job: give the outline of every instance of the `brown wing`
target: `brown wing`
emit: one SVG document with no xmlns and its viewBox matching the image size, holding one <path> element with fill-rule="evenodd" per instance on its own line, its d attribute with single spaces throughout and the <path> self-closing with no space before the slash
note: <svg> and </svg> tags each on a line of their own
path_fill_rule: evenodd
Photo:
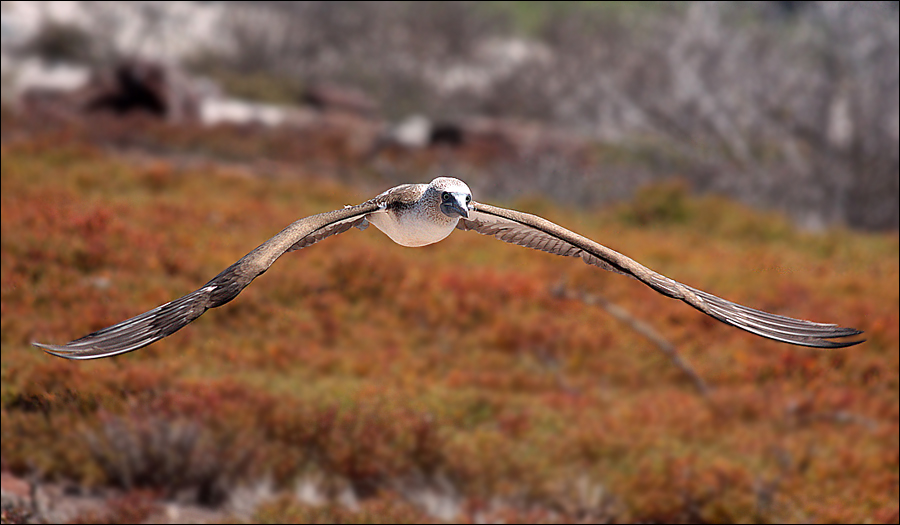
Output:
<svg viewBox="0 0 900 525">
<path fill-rule="evenodd" d="M 33 344 L 56 356 L 72 359 L 92 359 L 108 357 L 137 350 L 174 333 L 199 317 L 207 310 L 226 304 L 233 299 L 258 276 L 265 272 L 283 253 L 304 248 L 333 235 L 345 232 L 353 227 L 365 228 L 367 214 L 378 212 L 384 205 L 374 199 L 362 204 L 308 217 L 295 222 L 224 270 L 198 290 L 135 317 L 92 333 L 63 345 Z"/>
<path fill-rule="evenodd" d="M 839 348 L 857 344 L 864 341 L 835 342 L 828 339 L 859 335 L 861 331 L 832 324 L 817 323 L 773 314 L 737 304 L 677 282 L 654 271 L 619 253 L 538 216 L 474 202 L 474 211 L 470 212 L 469 219 L 460 220 L 458 228 L 493 236 L 503 241 L 564 256 L 579 256 L 587 263 L 609 270 L 634 277 L 660 293 L 683 301 L 704 313 L 720 321 L 764 337 L 792 344 L 822 348 Z"/>
</svg>

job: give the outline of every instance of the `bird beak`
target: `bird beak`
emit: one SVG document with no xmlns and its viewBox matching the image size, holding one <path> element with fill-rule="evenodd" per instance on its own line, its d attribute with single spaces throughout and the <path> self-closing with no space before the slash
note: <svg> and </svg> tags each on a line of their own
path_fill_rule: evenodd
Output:
<svg viewBox="0 0 900 525">
<path fill-rule="evenodd" d="M 455 215 L 468 219 L 468 209 L 475 209 L 470 203 L 466 203 L 466 195 L 462 193 L 452 193 L 454 198 L 446 202 L 441 203 L 441 209 L 444 214 L 451 217 Z"/>
<path fill-rule="evenodd" d="M 462 217 L 468 219 L 468 203 L 465 202 L 467 196 L 463 194 L 454 194 L 455 198 L 451 204 L 451 209 L 457 213 Z"/>
</svg>

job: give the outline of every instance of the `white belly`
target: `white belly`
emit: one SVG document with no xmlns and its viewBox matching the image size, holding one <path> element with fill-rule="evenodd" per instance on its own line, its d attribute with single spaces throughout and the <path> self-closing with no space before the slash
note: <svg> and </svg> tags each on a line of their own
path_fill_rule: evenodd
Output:
<svg viewBox="0 0 900 525">
<path fill-rule="evenodd" d="M 398 244 L 409 247 L 418 247 L 438 242 L 450 235 L 457 225 L 458 218 L 451 218 L 441 214 L 439 218 L 428 218 L 417 214 L 409 213 L 399 215 L 391 211 L 375 213 L 368 216 L 368 221 Z"/>
</svg>

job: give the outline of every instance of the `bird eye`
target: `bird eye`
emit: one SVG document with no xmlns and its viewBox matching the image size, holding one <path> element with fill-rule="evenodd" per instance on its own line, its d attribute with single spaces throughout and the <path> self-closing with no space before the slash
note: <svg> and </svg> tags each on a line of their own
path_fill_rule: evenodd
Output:
<svg viewBox="0 0 900 525">
<path fill-rule="evenodd" d="M 450 199 L 450 193 L 448 192 L 443 192 L 442 196 L 442 200 L 445 201 L 449 201 Z"/>
<path fill-rule="evenodd" d="M 466 198 L 466 203 L 470 203 L 472 199 L 470 195 L 467 195 Z"/>
</svg>

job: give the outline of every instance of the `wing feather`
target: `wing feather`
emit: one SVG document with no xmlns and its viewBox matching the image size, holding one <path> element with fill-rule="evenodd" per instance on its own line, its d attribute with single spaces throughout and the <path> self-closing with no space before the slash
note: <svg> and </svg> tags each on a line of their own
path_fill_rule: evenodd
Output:
<svg viewBox="0 0 900 525">
<path fill-rule="evenodd" d="M 763 337 L 792 344 L 821 348 L 839 348 L 858 344 L 864 341 L 829 341 L 832 339 L 858 335 L 863 332 L 852 328 L 791 318 L 750 308 L 685 285 L 662 275 L 619 253 L 538 216 L 474 202 L 474 211 L 469 212 L 469 218 L 460 220 L 458 228 L 493 236 L 502 241 L 563 256 L 580 256 L 585 263 L 638 279 L 660 293 L 682 301 L 720 321 Z"/>
<path fill-rule="evenodd" d="M 366 216 L 380 211 L 385 205 L 377 198 L 359 205 L 316 215 L 298 220 L 227 268 L 200 288 L 182 297 L 124 321 L 92 333 L 63 345 L 32 343 L 53 355 L 71 359 L 93 359 L 113 356 L 139 349 L 174 333 L 201 316 L 206 310 L 224 305 L 233 299 L 258 276 L 265 272 L 283 253 L 308 247 L 328 237 L 342 233 L 353 227 L 364 228 L 367 224 Z"/>
</svg>

